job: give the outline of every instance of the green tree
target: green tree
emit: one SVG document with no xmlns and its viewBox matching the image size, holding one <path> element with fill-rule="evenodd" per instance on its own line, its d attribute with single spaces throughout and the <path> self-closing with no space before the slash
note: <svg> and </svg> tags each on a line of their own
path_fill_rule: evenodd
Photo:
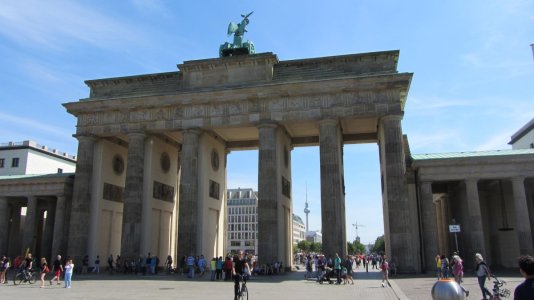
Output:
<svg viewBox="0 0 534 300">
<path fill-rule="evenodd" d="M 365 247 L 362 243 L 358 241 L 353 241 L 355 242 L 347 242 L 347 248 L 348 252 L 350 255 L 355 254 L 364 254 L 365 252 Z"/>
<path fill-rule="evenodd" d="M 347 242 L 347 250 L 349 255 L 354 254 L 355 252 L 355 243 Z"/>
<path fill-rule="evenodd" d="M 383 252 L 385 252 L 385 246 L 384 235 L 377 237 L 376 241 L 375 242 L 374 246 L 372 250 L 372 252 L 378 253 Z"/>
<path fill-rule="evenodd" d="M 317 242 L 312 242 L 310 248 L 310 252 L 318 253 L 322 253 L 322 244 Z"/>
<path fill-rule="evenodd" d="M 301 250 L 303 252 L 308 252 L 310 250 L 311 242 L 310 242 L 306 240 L 302 240 L 297 244 L 297 248 Z"/>
</svg>

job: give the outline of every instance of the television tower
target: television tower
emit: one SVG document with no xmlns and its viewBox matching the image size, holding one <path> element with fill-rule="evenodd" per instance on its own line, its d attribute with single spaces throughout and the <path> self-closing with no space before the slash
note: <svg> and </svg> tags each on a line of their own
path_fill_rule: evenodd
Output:
<svg viewBox="0 0 534 300">
<path fill-rule="evenodd" d="M 309 231 L 308 220 L 308 214 L 310 213 L 310 209 L 308 208 L 307 195 L 307 182 L 306 184 L 306 199 L 304 212 L 306 215 L 306 235 L 307 235 Z"/>
</svg>

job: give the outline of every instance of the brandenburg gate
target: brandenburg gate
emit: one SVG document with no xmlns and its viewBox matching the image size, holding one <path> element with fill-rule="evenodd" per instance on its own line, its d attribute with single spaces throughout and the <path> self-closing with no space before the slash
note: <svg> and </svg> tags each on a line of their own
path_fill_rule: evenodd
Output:
<svg viewBox="0 0 534 300">
<path fill-rule="evenodd" d="M 258 149 L 258 258 L 261 264 L 279 260 L 287 267 L 292 262 L 292 204 L 291 151 L 294 147 L 319 145 L 320 149 L 322 234 L 324 253 L 346 255 L 345 188 L 343 165 L 343 144 L 375 143 L 379 145 L 386 245 L 387 254 L 394 258 L 400 271 L 412 272 L 420 271 L 418 223 L 409 216 L 417 216 L 417 206 L 409 203 L 406 170 L 405 147 L 401 123 L 412 74 L 397 72 L 399 51 L 378 52 L 285 61 L 281 61 L 272 53 L 249 54 L 185 62 L 172 72 L 85 81 L 90 88 L 89 98 L 64 104 L 69 113 L 77 117 L 76 137 L 79 141 L 78 156 L 72 203 L 71 222 L 67 252 L 75 257 L 120 254 L 125 258 L 135 258 L 148 253 L 165 257 L 169 254 L 179 258 L 185 255 L 224 256 L 226 215 L 226 156 L 231 150 Z"/>
</svg>

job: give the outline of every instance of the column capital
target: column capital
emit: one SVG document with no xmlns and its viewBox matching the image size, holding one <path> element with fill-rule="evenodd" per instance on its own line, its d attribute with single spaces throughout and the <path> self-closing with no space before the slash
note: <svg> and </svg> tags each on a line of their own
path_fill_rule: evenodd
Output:
<svg viewBox="0 0 534 300">
<path fill-rule="evenodd" d="M 524 179 L 525 181 L 526 176 L 514 176 L 516 177 L 512 177 L 511 176 L 510 181 L 517 183 L 524 183 Z"/>
<path fill-rule="evenodd" d="M 470 177 L 469 178 L 465 178 L 464 180 L 466 183 L 467 184 L 477 184 L 480 179 L 481 178 Z"/>
<path fill-rule="evenodd" d="M 403 117 L 403 113 L 399 114 L 396 114 L 388 115 L 380 117 L 379 122 L 380 123 L 386 122 L 389 121 L 402 121 Z"/>
<path fill-rule="evenodd" d="M 129 140 L 133 138 L 146 138 L 147 134 L 143 131 L 131 131 L 133 132 L 128 132 L 127 135 Z"/>
<path fill-rule="evenodd" d="M 259 123 L 256 127 L 259 129 L 264 128 L 278 128 L 278 123 L 274 122 L 263 122 Z"/>
<path fill-rule="evenodd" d="M 319 121 L 319 124 L 322 125 L 339 125 L 339 121 L 338 119 L 330 118 L 326 118 L 328 119 L 323 119 Z"/>
</svg>

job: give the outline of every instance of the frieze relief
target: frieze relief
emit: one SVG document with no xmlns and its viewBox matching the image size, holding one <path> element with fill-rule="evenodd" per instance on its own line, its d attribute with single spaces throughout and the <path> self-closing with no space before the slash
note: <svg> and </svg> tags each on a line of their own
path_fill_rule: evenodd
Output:
<svg viewBox="0 0 534 300">
<path fill-rule="evenodd" d="M 398 91 L 362 91 L 354 93 L 350 92 L 333 95 L 308 95 L 304 96 L 251 100 L 239 102 L 191 105 L 130 111 L 126 110 L 89 113 L 78 116 L 78 132 L 88 131 L 97 133 L 102 130 L 90 127 L 99 127 L 107 125 L 120 126 L 121 130 L 127 130 L 131 123 L 148 123 L 164 121 L 172 121 L 169 129 L 178 129 L 177 124 L 185 124 L 192 120 L 196 120 L 194 124 L 210 124 L 212 118 L 228 118 L 231 124 L 237 124 L 241 122 L 247 123 L 251 114 L 255 114 L 275 116 L 277 120 L 285 120 L 288 115 L 295 116 L 295 112 L 308 111 L 316 111 L 320 112 L 326 109 L 332 109 L 345 115 L 364 113 L 382 113 L 388 110 L 389 105 L 397 103 L 399 96 Z M 360 104 L 365 104 L 366 109 L 360 111 L 354 107 Z M 343 111 L 335 108 L 351 109 Z"/>
</svg>

